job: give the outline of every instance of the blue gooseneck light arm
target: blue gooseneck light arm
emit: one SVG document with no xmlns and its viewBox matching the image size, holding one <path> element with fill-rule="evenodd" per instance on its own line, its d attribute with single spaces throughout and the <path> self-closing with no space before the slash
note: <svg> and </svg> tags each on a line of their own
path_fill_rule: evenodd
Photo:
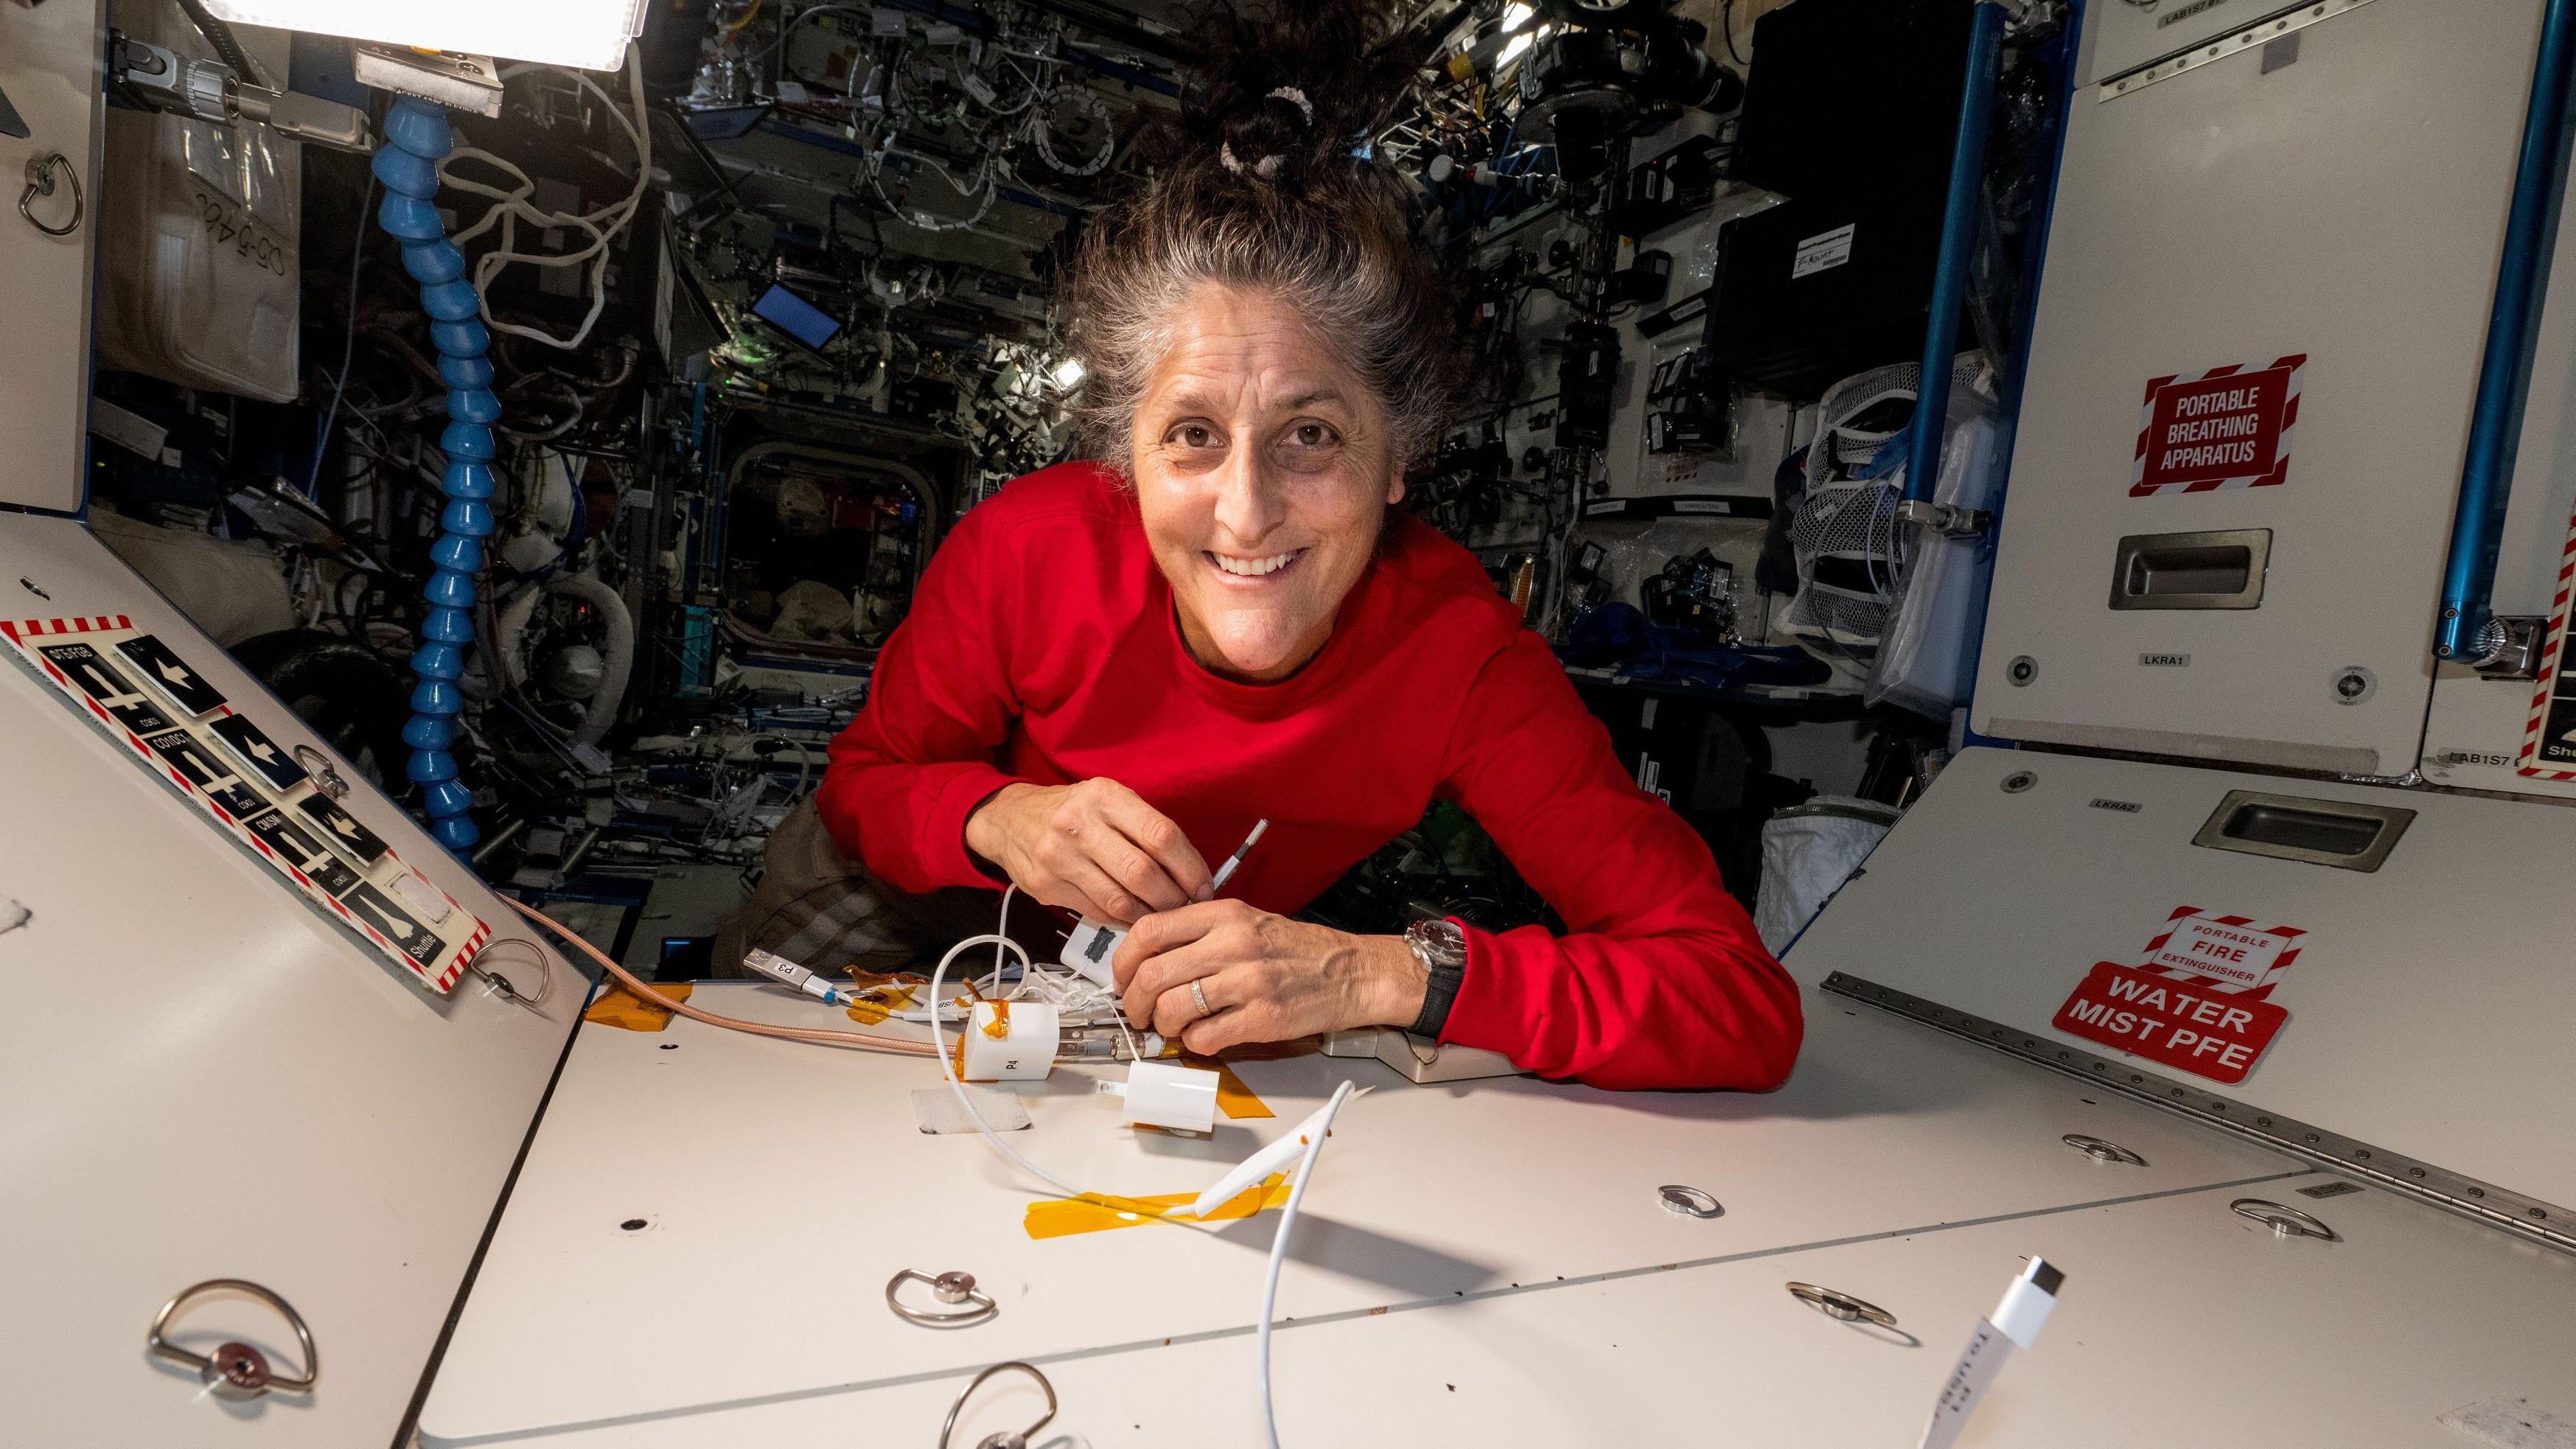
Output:
<svg viewBox="0 0 2576 1449">
<path fill-rule="evenodd" d="M 2571 73 L 2576 73 L 2576 0 L 2550 0 L 2545 11 L 2455 512 L 2435 629 L 2434 653 L 2439 659 L 2475 663 L 2492 655 L 2494 642 L 2483 637 L 2492 618 L 2493 586 L 2538 331 L 2566 174 Z"/>
<path fill-rule="evenodd" d="M 2007 12 L 1996 0 L 1981 0 L 1972 13 L 1964 85 L 1921 364 L 1917 402 L 1909 424 L 1903 502 L 1929 502 L 1939 477 L 1954 355 L 1974 241 Z"/>
<path fill-rule="evenodd" d="M 412 663 L 416 681 L 403 740 L 414 748 L 405 773 L 419 785 L 433 836 L 452 851 L 463 852 L 480 838 L 470 814 L 473 793 L 462 783 L 453 750 L 463 698 L 458 684 L 473 635 L 474 578 L 484 563 L 482 540 L 493 532 L 492 424 L 500 414 L 478 293 L 464 277 L 465 258 L 447 238 L 434 199 L 440 184 L 437 162 L 452 151 L 453 136 L 443 108 L 407 97 L 394 101 L 384 123 L 385 144 L 376 151 L 371 168 L 387 192 L 377 212 L 381 228 L 400 242 L 405 269 L 418 282 L 447 395 L 448 423 L 439 442 L 444 453 L 442 532 L 429 551 L 434 570 L 423 591 L 427 605 Z"/>
</svg>

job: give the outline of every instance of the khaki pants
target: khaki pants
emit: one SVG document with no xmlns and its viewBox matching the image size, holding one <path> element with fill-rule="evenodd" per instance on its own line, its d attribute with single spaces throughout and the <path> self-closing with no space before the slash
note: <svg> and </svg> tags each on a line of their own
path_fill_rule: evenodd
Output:
<svg viewBox="0 0 2576 1449">
<path fill-rule="evenodd" d="M 862 864 L 840 852 L 810 797 L 792 810 L 766 843 L 763 874 L 745 911 L 718 932 L 712 972 L 719 978 L 744 978 L 743 955 L 751 948 L 762 948 L 837 980 L 847 967 L 883 975 L 904 969 L 927 973 L 957 940 L 993 930 L 1000 901 L 999 889 L 948 888 L 921 895 L 906 894 L 870 875 Z M 1013 900 L 1009 933 L 1042 962 L 1056 961 L 1062 945 L 1063 915 L 1020 897 Z M 989 970 L 990 955 L 979 952 L 972 958 Z"/>
</svg>

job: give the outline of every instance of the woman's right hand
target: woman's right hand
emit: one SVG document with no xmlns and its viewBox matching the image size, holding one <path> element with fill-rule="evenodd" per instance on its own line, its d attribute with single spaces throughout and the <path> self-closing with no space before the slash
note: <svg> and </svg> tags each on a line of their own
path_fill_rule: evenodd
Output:
<svg viewBox="0 0 2576 1449">
<path fill-rule="evenodd" d="M 997 792 L 967 819 L 964 839 L 969 850 L 1000 867 L 1023 892 L 1043 902 L 1102 921 L 1131 924 L 1142 916 L 1212 898 L 1210 869 L 1179 827 L 1114 779 L 1095 778 L 1062 787 L 1014 783 Z"/>
</svg>

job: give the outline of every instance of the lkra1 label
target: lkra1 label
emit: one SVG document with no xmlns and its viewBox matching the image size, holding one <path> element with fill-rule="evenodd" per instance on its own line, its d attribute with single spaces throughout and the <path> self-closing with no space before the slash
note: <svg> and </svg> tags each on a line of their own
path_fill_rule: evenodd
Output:
<svg viewBox="0 0 2576 1449">
<path fill-rule="evenodd" d="M 2139 655 L 2139 662 L 2142 666 L 2153 667 L 2189 667 L 2191 660 L 2191 655 L 2187 653 L 2170 653 L 2144 652 Z"/>
</svg>

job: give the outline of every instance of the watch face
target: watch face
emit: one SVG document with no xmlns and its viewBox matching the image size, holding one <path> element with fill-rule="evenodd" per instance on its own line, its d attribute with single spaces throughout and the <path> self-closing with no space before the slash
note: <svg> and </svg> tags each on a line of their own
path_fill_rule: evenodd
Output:
<svg viewBox="0 0 2576 1449">
<path fill-rule="evenodd" d="M 1466 956 L 1463 932 L 1453 922 L 1443 919 L 1413 923 L 1406 931 L 1408 941 L 1419 945 L 1429 964 L 1452 968 L 1463 968 Z"/>
</svg>

